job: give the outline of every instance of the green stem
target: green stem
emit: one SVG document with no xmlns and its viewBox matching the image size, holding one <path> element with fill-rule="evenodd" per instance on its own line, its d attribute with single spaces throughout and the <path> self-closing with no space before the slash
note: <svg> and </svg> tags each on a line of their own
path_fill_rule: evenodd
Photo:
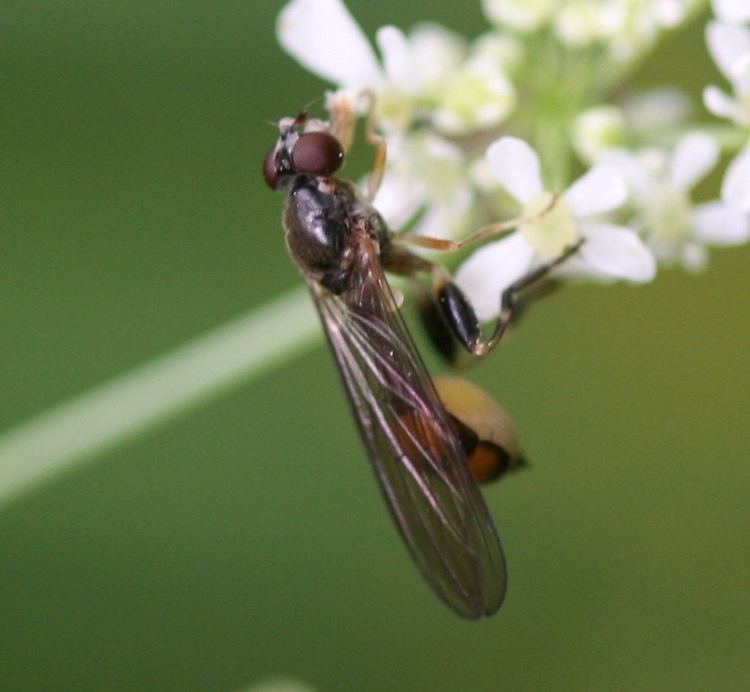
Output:
<svg viewBox="0 0 750 692">
<path fill-rule="evenodd" d="M 0 434 L 0 508 L 88 461 L 217 397 L 221 394 L 267 372 L 273 367 L 297 354 L 319 340 L 322 333 L 306 290 L 295 290 L 192 341 L 139 366 Z"/>
</svg>

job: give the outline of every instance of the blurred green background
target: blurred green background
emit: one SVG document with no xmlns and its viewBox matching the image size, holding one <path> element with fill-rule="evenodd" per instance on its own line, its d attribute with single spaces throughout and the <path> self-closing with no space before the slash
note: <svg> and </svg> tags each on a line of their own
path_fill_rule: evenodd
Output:
<svg viewBox="0 0 750 692">
<path fill-rule="evenodd" d="M 0 512 L 0 690 L 234 690 L 276 673 L 293 675 L 321 690 L 750 689 L 750 490 L 748 414 L 750 410 L 750 247 L 715 253 L 709 271 L 697 277 L 668 271 L 646 288 L 580 286 L 564 291 L 537 306 L 499 352 L 470 375 L 503 400 L 516 419 L 532 469 L 486 491 L 510 564 L 510 591 L 503 610 L 488 622 L 464 623 L 437 602 L 411 565 L 378 495 L 327 352 L 322 344 L 286 366 L 69 475 Z M 297 111 L 323 88 L 277 48 L 272 27 L 281 2 L 125 2 L 4 0 L 0 37 L 2 161 L 0 187 L 0 430 L 12 425 L 300 284 L 284 248 L 278 221 L 282 199 L 264 189 L 259 162 L 275 136 L 267 122 Z M 369 32 L 390 21 L 405 28 L 427 16 L 474 35 L 486 26 L 474 3 L 351 0 L 349 6 Z M 695 94 L 715 76 L 697 28 L 678 40 L 669 40 L 642 72 L 641 84 L 678 82 Z"/>
</svg>

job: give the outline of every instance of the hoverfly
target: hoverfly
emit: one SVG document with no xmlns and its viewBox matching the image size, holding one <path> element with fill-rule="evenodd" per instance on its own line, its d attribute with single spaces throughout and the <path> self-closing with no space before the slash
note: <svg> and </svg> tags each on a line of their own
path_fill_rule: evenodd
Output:
<svg viewBox="0 0 750 692">
<path fill-rule="evenodd" d="M 366 196 L 351 182 L 333 175 L 342 164 L 353 134 L 352 113 L 334 114 L 330 123 L 309 119 L 306 113 L 279 121 L 279 139 L 262 164 L 267 186 L 287 193 L 282 220 L 289 252 L 300 268 L 319 313 L 360 432 L 384 496 L 399 531 L 422 575 L 441 599 L 461 616 L 474 619 L 493 614 L 501 605 L 506 591 L 506 564 L 495 526 L 477 484 L 522 465 L 509 418 L 483 390 L 459 378 L 431 379 L 408 332 L 384 271 L 411 277 L 427 272 L 433 277 L 435 299 L 423 301 L 421 313 L 432 338 L 446 355 L 453 353 L 448 341 L 455 338 L 469 351 L 480 356 L 490 350 L 500 338 L 514 309 L 516 293 L 540 278 L 564 257 L 522 279 L 503 294 L 501 319 L 489 340 L 483 342 L 473 309 L 444 268 L 408 250 L 408 243 L 440 249 L 455 249 L 463 243 L 393 234 L 371 202 L 384 169 L 385 145 L 368 123 L 368 139 L 376 145 L 376 162 Z M 501 223 L 478 231 L 470 240 L 480 240 L 506 229 Z"/>
</svg>

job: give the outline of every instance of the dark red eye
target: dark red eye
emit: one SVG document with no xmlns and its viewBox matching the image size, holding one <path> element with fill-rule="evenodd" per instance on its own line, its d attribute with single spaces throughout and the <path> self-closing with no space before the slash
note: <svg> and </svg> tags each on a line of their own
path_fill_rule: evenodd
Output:
<svg viewBox="0 0 750 692">
<path fill-rule="evenodd" d="M 278 176 L 276 166 L 276 148 L 274 147 L 268 153 L 263 162 L 262 170 L 264 179 L 267 185 L 272 189 L 276 189 L 278 181 Z"/>
<path fill-rule="evenodd" d="M 295 144 L 292 153 L 292 161 L 296 171 L 318 176 L 329 176 L 339 168 L 343 160 L 343 148 L 337 139 L 331 134 L 324 132 L 309 132 L 301 135 Z"/>
</svg>

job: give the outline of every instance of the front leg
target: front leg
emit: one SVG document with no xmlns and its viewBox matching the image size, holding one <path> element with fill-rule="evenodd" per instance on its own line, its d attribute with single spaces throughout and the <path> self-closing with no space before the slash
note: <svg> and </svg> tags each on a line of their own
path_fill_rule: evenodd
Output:
<svg viewBox="0 0 750 692">
<path fill-rule="evenodd" d="M 519 303 L 525 291 L 540 287 L 541 283 L 546 279 L 552 270 L 563 263 L 580 249 L 584 241 L 582 239 L 567 248 L 556 258 L 535 268 L 515 281 L 502 292 L 500 298 L 500 312 L 494 329 L 489 339 L 483 342 L 477 321 L 476 324 L 476 339 L 466 341 L 459 339 L 466 349 L 474 355 L 479 356 L 484 356 L 496 347 L 516 314 Z M 444 311 L 449 322 L 450 305 L 447 299 Z M 461 297 L 471 311 L 473 317 L 473 310 L 461 292 Z M 453 284 L 454 290 L 460 293 L 458 287 Z M 468 320 L 468 315 L 463 315 L 464 319 Z"/>
<path fill-rule="evenodd" d="M 387 144 L 385 138 L 377 132 L 375 120 L 376 114 L 376 95 L 370 91 L 363 91 L 357 97 L 366 101 L 366 136 L 368 143 L 375 147 L 375 151 L 371 174 L 368 179 L 365 198 L 368 203 L 372 202 L 381 184 L 385 171 L 387 152 Z M 348 153 L 353 143 L 356 126 L 359 115 L 357 99 L 353 100 L 349 94 L 342 95 L 337 94 L 332 97 L 329 106 L 331 111 L 330 126 L 330 132 L 340 141 L 345 152 Z"/>
</svg>

